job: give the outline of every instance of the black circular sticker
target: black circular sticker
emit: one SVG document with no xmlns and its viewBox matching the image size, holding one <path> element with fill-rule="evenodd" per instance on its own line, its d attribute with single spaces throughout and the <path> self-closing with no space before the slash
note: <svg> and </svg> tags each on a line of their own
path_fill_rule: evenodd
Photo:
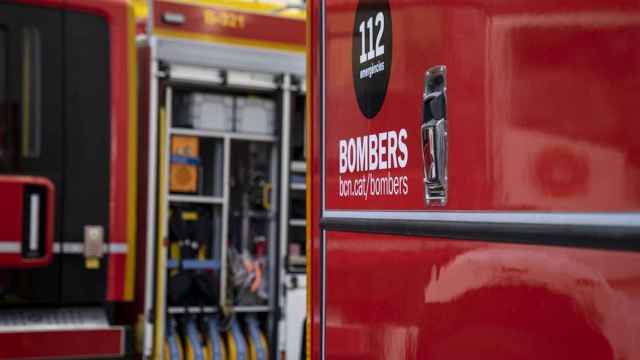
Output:
<svg viewBox="0 0 640 360">
<path fill-rule="evenodd" d="M 360 0 L 357 7 L 354 24 L 352 46 L 352 69 L 355 92 L 359 107 L 365 117 L 372 118 L 380 111 L 386 95 L 388 83 L 391 71 L 392 53 L 392 24 L 388 0 Z"/>
</svg>

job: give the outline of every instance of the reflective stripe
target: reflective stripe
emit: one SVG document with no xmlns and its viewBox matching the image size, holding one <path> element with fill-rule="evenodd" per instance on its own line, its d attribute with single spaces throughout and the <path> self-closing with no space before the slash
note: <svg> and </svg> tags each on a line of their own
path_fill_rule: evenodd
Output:
<svg viewBox="0 0 640 360">
<path fill-rule="evenodd" d="M 18 241 L 0 241 L 0 254 L 19 254 L 21 251 L 21 243 Z"/>
<path fill-rule="evenodd" d="M 61 243 L 55 242 L 53 245 L 53 252 L 57 254 L 61 253 L 70 254 L 84 254 L 84 243 L 63 243 L 61 249 Z M 21 243 L 18 241 L 0 241 L 0 254 L 17 254 L 21 252 Z M 128 244 L 118 243 L 116 244 L 104 244 L 104 252 L 114 254 L 128 254 Z"/>
<path fill-rule="evenodd" d="M 84 254 L 84 243 L 63 243 L 61 249 L 61 244 L 57 241 L 54 245 L 54 253 L 75 254 Z M 104 253 L 119 254 L 126 254 L 128 251 L 128 245 L 123 243 L 118 243 L 114 244 L 104 244 Z"/>
<path fill-rule="evenodd" d="M 69 254 L 83 254 L 84 252 L 84 244 L 82 243 L 62 243 L 62 253 Z M 106 251 L 106 246 L 105 248 L 105 253 Z"/>
<path fill-rule="evenodd" d="M 128 244 L 124 243 L 115 243 L 113 244 L 109 244 L 108 247 L 108 252 L 114 254 L 126 254 L 128 251 Z"/>
</svg>

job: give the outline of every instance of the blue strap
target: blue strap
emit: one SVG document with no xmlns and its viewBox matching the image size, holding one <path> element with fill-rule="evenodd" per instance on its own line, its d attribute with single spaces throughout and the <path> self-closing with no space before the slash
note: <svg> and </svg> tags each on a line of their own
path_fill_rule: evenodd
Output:
<svg viewBox="0 0 640 360">
<path fill-rule="evenodd" d="M 221 339 L 219 331 L 218 320 L 214 317 L 210 317 L 208 321 L 208 332 L 209 340 L 212 345 L 212 349 L 211 360 L 224 360 L 222 358 L 221 343 Z"/>
<path fill-rule="evenodd" d="M 231 327 L 232 335 L 236 344 L 237 348 L 237 355 L 238 355 L 236 360 L 248 360 L 246 345 L 242 332 L 242 331 L 236 318 L 234 316 L 231 321 Z"/>
<path fill-rule="evenodd" d="M 199 165 L 200 163 L 200 159 L 176 155 L 171 155 L 170 159 L 171 163 L 177 163 L 191 165 Z"/>
<path fill-rule="evenodd" d="M 175 321 L 172 317 L 167 323 L 166 335 L 169 351 L 169 355 L 170 359 L 175 360 L 180 360 L 180 355 L 178 343 L 177 335 L 175 331 Z"/>
<path fill-rule="evenodd" d="M 167 260 L 166 264 L 168 269 L 177 269 L 181 268 L 187 270 L 206 270 L 211 269 L 216 270 L 220 268 L 220 262 L 217 260 L 202 260 L 186 259 L 181 260 Z"/>
<path fill-rule="evenodd" d="M 192 318 L 186 321 L 186 334 L 192 346 L 194 356 L 194 360 L 204 360 L 204 356 L 199 336 L 198 329 L 197 331 L 195 320 Z"/>
<path fill-rule="evenodd" d="M 249 331 L 249 335 L 252 339 L 256 349 L 256 360 L 266 360 L 266 350 L 263 346 L 260 335 L 260 331 L 259 326 L 257 319 L 253 315 L 245 316 L 245 322 L 247 323 L 247 327 Z"/>
</svg>

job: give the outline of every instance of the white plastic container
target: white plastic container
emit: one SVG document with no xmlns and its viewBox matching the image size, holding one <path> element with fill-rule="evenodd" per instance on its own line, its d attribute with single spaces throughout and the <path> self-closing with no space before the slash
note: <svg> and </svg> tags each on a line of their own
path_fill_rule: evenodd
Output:
<svg viewBox="0 0 640 360">
<path fill-rule="evenodd" d="M 265 134 L 275 134 L 275 128 L 276 108 L 274 100 L 256 97 L 238 97 L 236 100 L 236 121 L 235 128 L 237 132 L 241 132 Z"/>
<path fill-rule="evenodd" d="M 180 112 L 179 126 L 191 126 L 196 129 L 220 131 L 233 131 L 233 96 L 199 93 L 193 93 L 183 98 L 183 107 Z"/>
</svg>

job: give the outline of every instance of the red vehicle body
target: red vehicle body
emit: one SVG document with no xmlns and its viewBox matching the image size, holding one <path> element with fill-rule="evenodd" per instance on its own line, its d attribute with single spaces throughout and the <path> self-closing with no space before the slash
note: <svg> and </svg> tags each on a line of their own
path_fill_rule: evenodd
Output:
<svg viewBox="0 0 640 360">
<path fill-rule="evenodd" d="M 636 108 L 640 87 L 640 5 L 634 1 L 449 1 L 313 0 L 309 7 L 311 150 L 310 203 L 311 355 L 313 359 L 579 359 L 634 359 L 640 357 L 640 343 L 635 335 L 640 331 L 640 151 Z M 444 202 L 434 186 L 432 180 L 444 180 Z M 427 124 L 433 120 L 446 119 L 444 129 Z M 445 80 L 428 84 L 439 71 Z"/>
<path fill-rule="evenodd" d="M 0 358 L 86 358 L 124 356 L 127 345 L 126 311 L 133 306 L 136 247 L 138 140 L 136 72 L 135 21 L 132 6 L 125 0 L 19 0 L 0 3 L 0 199 L 0 345 Z"/>
</svg>

